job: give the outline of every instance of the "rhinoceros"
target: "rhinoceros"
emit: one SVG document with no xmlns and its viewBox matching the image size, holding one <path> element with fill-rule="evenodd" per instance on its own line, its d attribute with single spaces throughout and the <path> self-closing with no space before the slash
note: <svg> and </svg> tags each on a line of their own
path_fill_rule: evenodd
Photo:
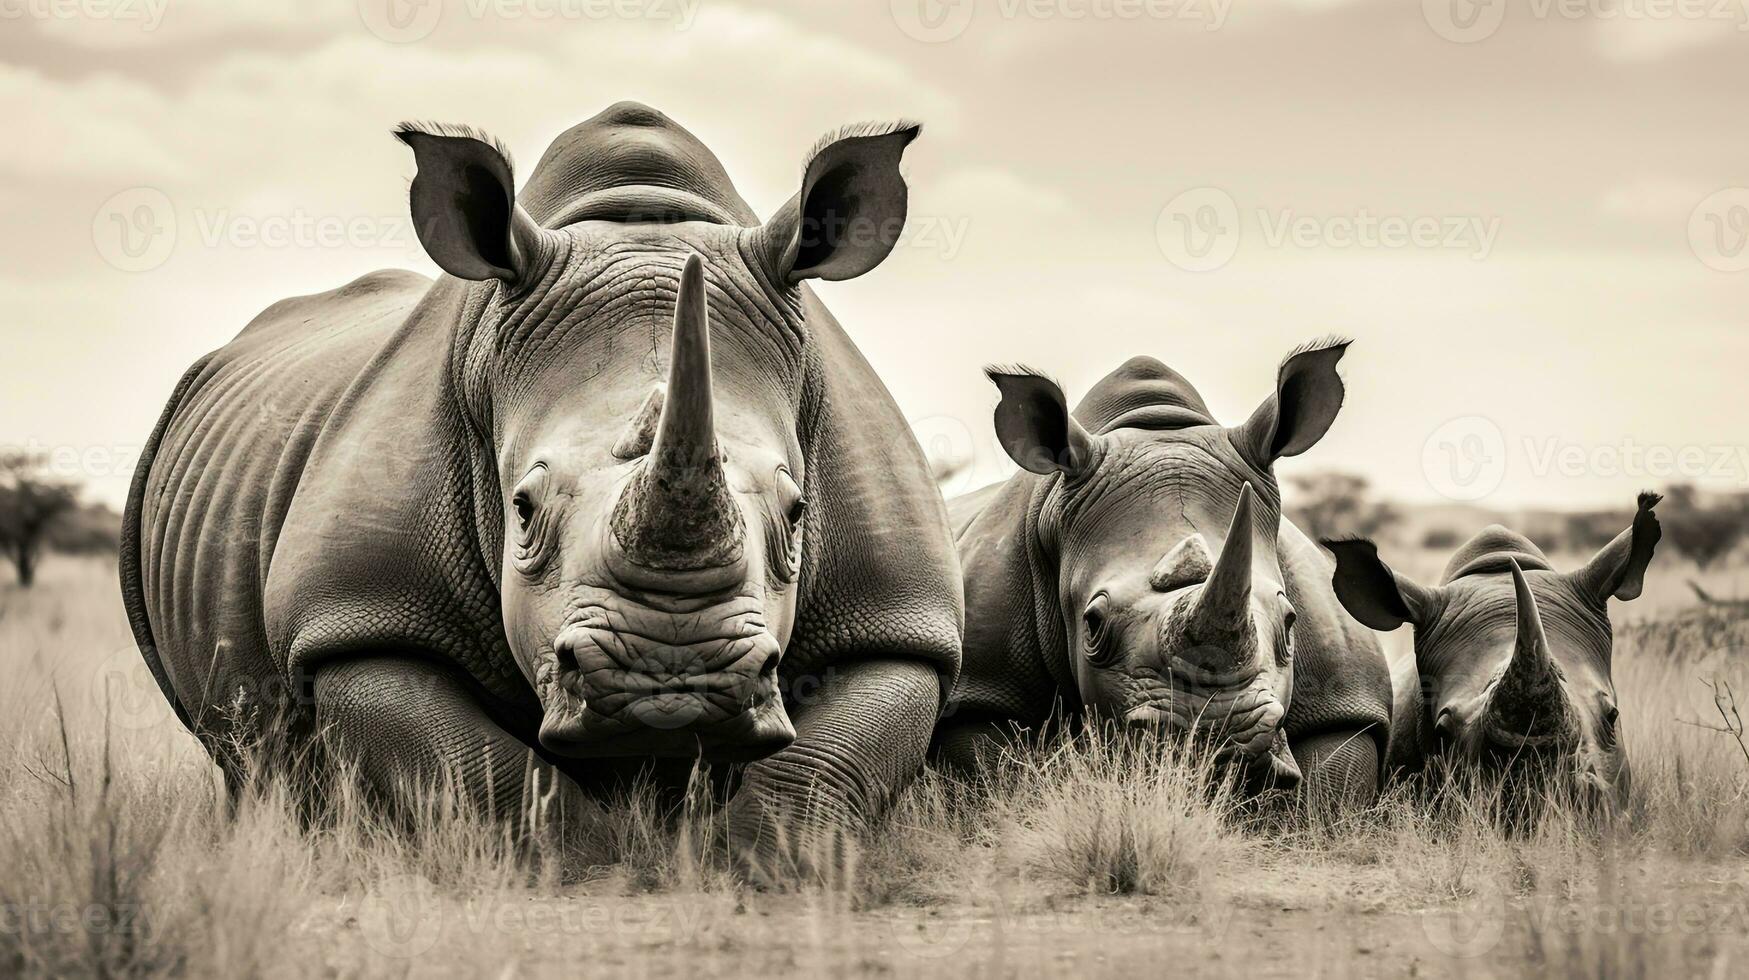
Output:
<svg viewBox="0 0 1749 980">
<path fill-rule="evenodd" d="M 473 796 L 507 813 L 553 768 L 582 784 L 628 760 L 695 758 L 743 764 L 729 812 L 733 840 L 756 849 L 867 818 L 921 767 L 939 704 L 958 667 L 962 616 L 957 563 L 938 490 L 895 402 L 806 280 L 847 280 L 875 268 L 892 250 L 908 209 L 900 156 L 920 130 L 910 123 L 849 127 L 815 146 L 795 196 L 760 223 L 708 148 L 661 112 L 623 102 L 568 130 L 551 145 L 518 195 L 508 153 L 471 129 L 406 123 L 395 133 L 416 158 L 409 205 L 420 242 L 445 276 L 376 271 L 333 291 L 279 301 L 184 374 L 150 440 L 127 506 L 121 577 L 128 613 L 148 664 L 184 723 L 215 745 L 234 711 L 284 699 L 294 727 L 332 733 L 370 785 L 384 789 L 438 773 L 453 774 Z"/>
<path fill-rule="evenodd" d="M 1391 684 L 1379 641 L 1343 611 L 1330 588 L 1330 560 L 1281 513 L 1274 461 L 1304 452 L 1322 437 L 1336 417 L 1345 389 L 1335 369 L 1347 343 L 1322 341 L 1293 352 L 1279 367 L 1276 390 L 1238 427 L 1219 424 L 1189 380 L 1152 357 L 1133 357 L 1094 386 L 1071 415 L 1058 385 L 1030 370 L 992 368 L 987 373 L 1001 393 L 994 421 L 1000 443 L 1022 469 L 1007 481 L 949 501 L 949 511 L 965 576 L 966 624 L 963 671 L 936 732 L 935 752 L 950 768 L 977 768 L 987 748 L 1050 722 L 1058 705 L 1070 716 L 1094 715 L 1193 738 L 1233 764 L 1255 784 L 1321 791 L 1327 799 L 1365 799 L 1376 793 L 1391 739 Z"/>
<path fill-rule="evenodd" d="M 1630 785 L 1630 766 L 1619 733 L 1618 701 L 1611 677 L 1613 637 L 1607 606 L 1610 597 L 1625 601 L 1638 597 L 1661 531 L 1654 509 L 1661 497 L 1644 492 L 1631 525 L 1578 570 L 1562 574 L 1527 536 L 1495 524 L 1484 529 L 1454 552 L 1437 586 L 1426 586 L 1390 569 L 1379 557 L 1375 543 L 1366 540 L 1326 541 L 1337 558 L 1333 584 L 1341 603 L 1361 622 L 1383 632 L 1411 623 L 1419 685 L 1407 688 L 1405 709 L 1414 750 L 1402 755 L 1411 774 L 1437 756 L 1459 775 L 1486 774 L 1520 804 L 1542 798 L 1544 790 L 1569 791 L 1583 803 L 1613 807 L 1625 801 Z"/>
</svg>

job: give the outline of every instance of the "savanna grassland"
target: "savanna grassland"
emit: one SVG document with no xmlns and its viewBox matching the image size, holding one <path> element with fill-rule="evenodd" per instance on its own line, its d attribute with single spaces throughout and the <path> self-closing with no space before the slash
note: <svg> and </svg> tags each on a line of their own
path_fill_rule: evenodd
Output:
<svg viewBox="0 0 1749 980">
<path fill-rule="evenodd" d="M 1366 813 L 1295 817 L 1243 805 L 1218 789 L 1192 761 L 1103 737 L 1017 755 L 989 785 L 964 788 L 928 772 L 881 825 L 845 848 L 844 870 L 828 881 L 771 891 L 740 885 L 718 843 L 719 812 L 706 800 L 671 806 L 640 790 L 558 826 L 537 819 L 520 835 L 486 823 L 435 791 L 412 826 L 382 824 L 341 779 L 315 813 L 300 818 L 285 780 L 266 772 L 230 815 L 212 766 L 167 709 L 139 659 L 121 611 L 112 564 L 98 559 L 51 559 L 35 589 L 0 588 L 0 975 L 409 976 L 912 974 L 990 976 L 1131 972 L 1230 975 L 1739 975 L 1749 967 L 1749 750 L 1725 728 L 1741 724 L 1707 684 L 1728 684 L 1749 703 L 1749 610 L 1687 606 L 1682 562 L 1659 556 L 1642 601 L 1612 608 L 1619 628 L 1615 678 L 1636 779 L 1628 813 L 1604 826 L 1557 806 L 1531 835 L 1503 836 L 1473 798 L 1451 793 L 1431 803 L 1397 791 Z M 1733 595 L 1730 569 L 1707 581 Z"/>
</svg>

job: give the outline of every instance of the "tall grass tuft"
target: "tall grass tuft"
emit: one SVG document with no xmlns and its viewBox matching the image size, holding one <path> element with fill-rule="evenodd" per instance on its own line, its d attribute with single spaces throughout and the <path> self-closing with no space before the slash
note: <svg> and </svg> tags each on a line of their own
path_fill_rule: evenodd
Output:
<svg viewBox="0 0 1749 980">
<path fill-rule="evenodd" d="M 1237 804 L 1230 782 L 1217 776 L 1206 753 L 1190 753 L 1176 741 L 1150 733 L 1122 731 L 1095 725 L 1055 748 L 1008 759 L 992 795 L 999 835 L 1020 872 L 1057 886 L 1094 894 L 1145 894 L 1190 902 L 1205 898 L 1217 871 L 1239 845 L 1229 820 Z"/>
</svg>

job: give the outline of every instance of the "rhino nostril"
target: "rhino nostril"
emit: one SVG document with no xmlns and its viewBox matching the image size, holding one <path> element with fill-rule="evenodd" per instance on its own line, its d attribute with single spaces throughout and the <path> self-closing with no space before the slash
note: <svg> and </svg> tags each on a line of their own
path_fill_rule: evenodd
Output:
<svg viewBox="0 0 1749 980">
<path fill-rule="evenodd" d="M 579 664 L 573 647 L 567 643 L 555 644 L 555 656 L 559 672 L 561 676 L 579 671 Z"/>
</svg>

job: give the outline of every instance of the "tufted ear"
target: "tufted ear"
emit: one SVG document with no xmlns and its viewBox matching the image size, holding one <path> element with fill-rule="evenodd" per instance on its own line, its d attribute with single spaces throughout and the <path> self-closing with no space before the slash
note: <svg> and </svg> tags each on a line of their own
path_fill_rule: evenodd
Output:
<svg viewBox="0 0 1749 980">
<path fill-rule="evenodd" d="M 1636 514 L 1630 527 L 1601 549 L 1586 566 L 1573 573 L 1572 577 L 1582 593 L 1601 605 L 1611 596 L 1624 601 L 1636 599 L 1643 590 L 1644 575 L 1661 535 L 1661 526 L 1653 510 L 1662 498 L 1659 494 L 1644 491 L 1638 497 Z"/>
<path fill-rule="evenodd" d="M 1072 476 L 1083 473 L 1093 462 L 1095 451 L 1094 438 L 1084 430 L 1069 411 L 1062 390 L 1053 382 L 1035 373 L 989 368 L 985 373 L 1001 392 L 1001 400 L 995 411 L 995 426 L 1000 443 L 1011 458 L 1025 470 L 1043 475 L 1059 472 Z"/>
<path fill-rule="evenodd" d="M 1427 623 L 1437 606 L 1437 593 L 1393 572 L 1378 556 L 1376 544 L 1364 539 L 1328 540 L 1320 542 L 1335 556 L 1336 566 L 1332 583 L 1339 601 L 1356 620 L 1374 630 L 1391 631 L 1408 622 L 1419 628 Z"/>
<path fill-rule="evenodd" d="M 760 231 L 769 272 L 779 281 L 790 285 L 807 279 L 842 280 L 858 277 L 877 266 L 893 249 L 905 224 L 908 207 L 908 188 L 898 168 L 905 148 L 921 131 L 919 124 L 900 123 L 855 127 L 820 142 L 807 164 L 801 189 Z"/>
<path fill-rule="evenodd" d="M 1344 385 L 1335 368 L 1348 347 L 1348 341 L 1331 341 L 1309 345 L 1292 353 L 1280 366 L 1276 392 L 1258 407 L 1247 421 L 1234 431 L 1235 440 L 1251 461 L 1261 469 L 1268 470 L 1278 458 L 1298 455 L 1311 447 L 1328 431 L 1343 403 Z"/>
<path fill-rule="evenodd" d="M 395 136 L 413 150 L 418 168 L 410 192 L 410 211 L 419 240 L 434 263 L 453 276 L 472 281 L 495 279 L 515 285 L 529 275 L 531 259 L 537 250 L 540 229 L 515 200 L 513 172 L 506 152 L 492 140 L 466 128 L 406 123 L 395 130 Z"/>
</svg>

